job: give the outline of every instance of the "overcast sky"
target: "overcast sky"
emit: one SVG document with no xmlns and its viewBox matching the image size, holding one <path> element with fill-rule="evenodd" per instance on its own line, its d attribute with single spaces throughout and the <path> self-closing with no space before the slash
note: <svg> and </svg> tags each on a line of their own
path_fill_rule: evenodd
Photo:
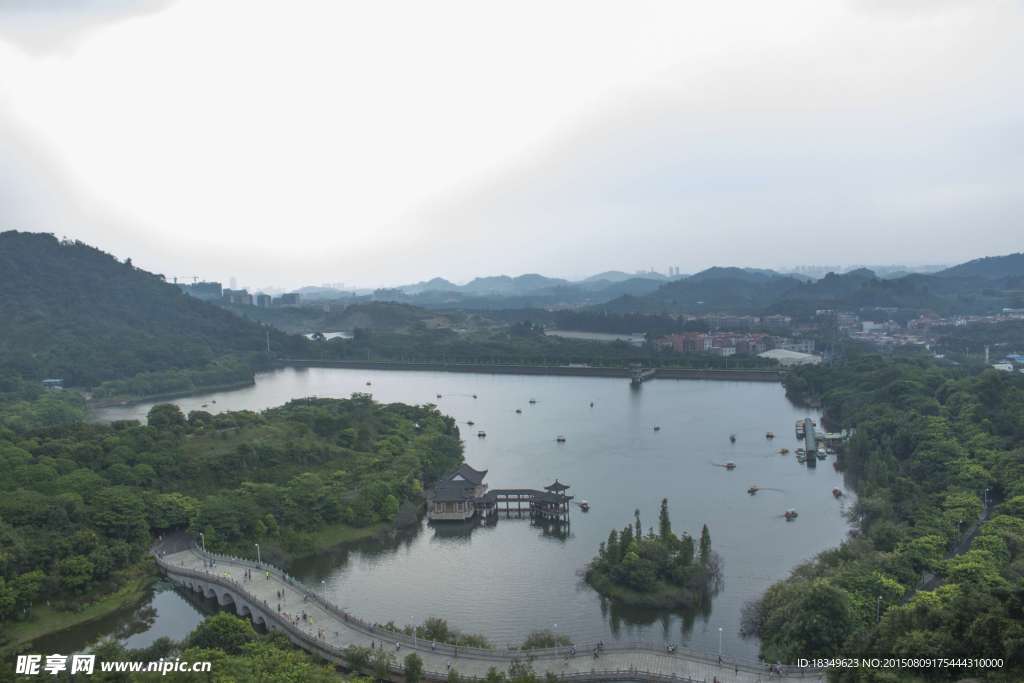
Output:
<svg viewBox="0 0 1024 683">
<path fill-rule="evenodd" d="M 697 270 L 713 265 L 776 267 L 788 264 L 948 263 L 1024 249 L 1024 8 L 1019 0 L 800 0 L 733 2 L 479 2 L 262 2 L 251 0 L 0 0 L 0 229 L 43 231 L 83 240 L 157 272 L 286 287 L 339 281 L 355 285 L 399 284 L 440 275 L 461 282 L 476 275 L 533 272 L 574 278 L 607 269 Z"/>
</svg>

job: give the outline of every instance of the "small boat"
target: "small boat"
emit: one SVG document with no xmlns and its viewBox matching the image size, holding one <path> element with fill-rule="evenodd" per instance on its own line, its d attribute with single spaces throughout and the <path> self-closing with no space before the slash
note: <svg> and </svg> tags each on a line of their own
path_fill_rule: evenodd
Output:
<svg viewBox="0 0 1024 683">
<path fill-rule="evenodd" d="M 807 454 L 805 449 L 801 447 L 796 449 L 796 454 L 799 455 L 803 455 Z"/>
<path fill-rule="evenodd" d="M 798 514 L 795 509 L 789 509 L 785 511 L 784 516 L 787 521 L 791 521 L 797 518 Z"/>
<path fill-rule="evenodd" d="M 560 435 L 556 437 L 556 442 L 561 443 L 565 443 L 566 441 L 566 437 Z"/>
<path fill-rule="evenodd" d="M 583 512 L 588 512 L 590 508 L 590 506 L 589 502 L 585 500 L 582 500 L 577 503 L 580 508 Z"/>
<path fill-rule="evenodd" d="M 736 437 L 733 433 L 732 435 L 730 435 L 729 439 L 731 443 L 735 443 L 736 441 Z"/>
<path fill-rule="evenodd" d="M 653 428 L 653 431 L 658 432 L 656 431 L 660 431 L 660 426 L 655 425 Z"/>
<path fill-rule="evenodd" d="M 760 490 L 758 486 L 754 485 L 749 487 L 747 491 L 749 495 L 754 495 Z"/>
<path fill-rule="evenodd" d="M 205 403 L 200 407 L 206 408 L 208 405 L 209 404 Z"/>
<path fill-rule="evenodd" d="M 531 398 L 532 399 L 529 399 L 528 403 L 532 405 L 532 404 L 536 404 L 537 402 L 536 400 Z"/>
<path fill-rule="evenodd" d="M 441 399 L 442 398 L 442 394 L 437 394 L 436 397 L 437 399 Z"/>
<path fill-rule="evenodd" d="M 807 459 L 806 455 L 801 453 L 796 454 L 796 459 L 798 463 L 805 463 Z"/>
<path fill-rule="evenodd" d="M 826 452 L 820 450 L 816 452 L 816 456 L 818 460 L 825 460 L 827 456 Z"/>
<path fill-rule="evenodd" d="M 734 462 L 730 461 L 724 464 L 725 469 L 730 470 L 730 471 L 735 469 L 736 468 L 736 464 Z"/>
<path fill-rule="evenodd" d="M 766 433 L 766 438 L 770 440 L 775 438 L 775 436 L 773 432 L 770 431 Z"/>
<path fill-rule="evenodd" d="M 779 449 L 778 452 L 781 455 L 785 455 L 789 453 L 789 449 L 784 447 Z"/>
<path fill-rule="evenodd" d="M 521 414 L 522 412 L 522 410 L 520 409 L 516 409 L 515 412 L 517 414 Z"/>
<path fill-rule="evenodd" d="M 218 402 L 215 400 L 210 401 L 213 403 L 214 403 Z"/>
<path fill-rule="evenodd" d="M 589 404 L 592 409 L 594 406 L 594 402 L 590 402 L 590 404 Z"/>
<path fill-rule="evenodd" d="M 366 386 L 371 386 L 372 384 L 372 382 L 368 381 L 366 382 Z"/>
<path fill-rule="evenodd" d="M 486 437 L 486 432 L 482 430 L 481 430 L 477 432 L 477 436 L 481 438 Z"/>
<path fill-rule="evenodd" d="M 478 399 L 477 394 L 472 394 L 472 398 L 474 399 Z"/>
<path fill-rule="evenodd" d="M 832 494 L 835 498 L 839 498 L 843 496 L 843 492 L 838 488 L 833 488 L 832 490 Z"/>
<path fill-rule="evenodd" d="M 472 426 L 475 424 L 474 421 L 470 420 L 466 422 L 467 425 Z"/>
</svg>

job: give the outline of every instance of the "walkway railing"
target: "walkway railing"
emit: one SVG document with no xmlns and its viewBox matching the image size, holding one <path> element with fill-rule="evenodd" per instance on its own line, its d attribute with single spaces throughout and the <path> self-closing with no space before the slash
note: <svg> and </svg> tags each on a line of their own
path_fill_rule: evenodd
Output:
<svg viewBox="0 0 1024 683">
<path fill-rule="evenodd" d="M 713 656 L 684 647 L 673 647 L 670 652 L 666 645 L 649 641 L 621 641 L 525 650 L 511 648 L 487 649 L 431 641 L 429 646 L 424 643 L 425 639 L 381 627 L 359 618 L 336 606 L 320 594 L 274 565 L 245 558 L 206 551 L 194 545 L 190 550 L 207 561 L 228 563 L 269 573 L 299 592 L 350 628 L 386 642 L 399 644 L 412 649 L 451 657 L 455 662 L 460 657 L 509 665 L 514 661 L 531 661 L 545 659 L 562 659 L 573 656 L 588 658 L 596 648 L 603 654 L 634 651 L 676 656 L 702 666 L 736 668 L 747 673 L 766 674 L 766 665 L 761 662 Z M 340 662 L 346 662 L 345 651 L 312 636 L 278 614 L 265 600 L 254 595 L 242 584 L 228 576 L 174 565 L 158 553 L 154 553 L 155 560 L 165 572 L 230 587 L 254 605 L 262 605 L 268 618 L 273 620 L 277 626 L 307 644 L 308 649 Z M 589 672 L 562 674 L 558 677 L 567 680 L 605 681 L 620 680 L 680 681 L 696 680 L 687 677 L 633 669 L 595 670 Z M 775 669 L 788 676 L 819 678 L 821 670 L 784 665 Z M 430 679 L 447 680 L 447 673 L 424 672 Z M 485 679 L 463 675 L 459 679 L 474 681 Z M 390 669 L 401 674 L 403 667 L 395 665 Z"/>
</svg>

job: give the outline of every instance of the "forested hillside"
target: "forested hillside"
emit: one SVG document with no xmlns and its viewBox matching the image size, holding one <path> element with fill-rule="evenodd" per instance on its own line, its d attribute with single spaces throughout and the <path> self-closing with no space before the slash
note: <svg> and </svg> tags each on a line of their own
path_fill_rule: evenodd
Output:
<svg viewBox="0 0 1024 683">
<path fill-rule="evenodd" d="M 1024 376 L 990 370 L 976 376 L 941 368 L 926 358 L 897 360 L 874 355 L 855 358 L 841 366 L 800 368 L 785 380 L 791 398 L 821 397 L 830 427 L 852 427 L 857 431 L 839 461 L 860 494 L 852 516 L 858 527 L 854 538 L 794 570 L 791 578 L 772 587 L 745 615 L 747 631 L 761 636 L 763 653 L 770 660 L 792 661 L 800 657 L 988 657 L 1004 659 L 1005 667 L 993 680 L 1022 680 L 1024 669 Z M 941 679 L 969 676 L 966 670 L 921 671 L 922 677 Z M 871 681 L 906 680 L 879 672 Z M 837 679 L 863 680 L 846 671 Z"/>
<path fill-rule="evenodd" d="M 197 538 L 200 531 L 211 549 L 246 553 L 259 541 L 265 558 L 303 552 L 356 535 L 358 530 L 393 522 L 404 502 L 420 503 L 424 486 L 462 461 L 462 450 L 455 422 L 430 407 L 376 404 L 366 395 L 347 400 L 301 399 L 262 413 L 183 414 L 170 403 L 152 408 L 147 427 L 133 423 L 80 424 L 38 431 L 25 438 L 0 427 L 0 468 L 6 475 L 0 483 L 0 634 L 6 621 L 27 619 L 29 606 L 45 595 L 51 607 L 78 608 L 118 587 L 142 558 L 154 535 L 170 529 L 188 529 Z"/>
<path fill-rule="evenodd" d="M 107 380 L 126 378 L 140 373 L 183 368 L 201 368 L 228 354 L 262 354 L 266 348 L 266 327 L 240 319 L 228 311 L 187 296 L 161 278 L 80 242 L 59 241 L 52 235 L 11 231 L 0 234 L 0 368 L 28 379 L 63 378 L 69 385 L 91 387 Z M 272 350 L 298 354 L 305 340 L 270 329 Z"/>
</svg>

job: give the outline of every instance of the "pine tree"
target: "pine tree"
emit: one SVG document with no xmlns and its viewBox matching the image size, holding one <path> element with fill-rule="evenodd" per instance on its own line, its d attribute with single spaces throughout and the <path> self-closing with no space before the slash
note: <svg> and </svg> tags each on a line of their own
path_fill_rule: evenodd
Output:
<svg viewBox="0 0 1024 683">
<path fill-rule="evenodd" d="M 620 534 L 620 559 L 624 559 L 630 548 L 633 543 L 634 535 L 632 526 L 627 525 Z"/>
<path fill-rule="evenodd" d="M 611 529 L 607 542 L 605 546 L 605 555 L 610 563 L 617 563 L 621 558 L 618 533 L 615 529 Z"/>
<path fill-rule="evenodd" d="M 662 498 L 659 516 L 659 528 L 660 536 L 663 541 L 669 541 L 672 537 L 671 523 L 669 515 L 667 498 Z"/>
<path fill-rule="evenodd" d="M 692 537 L 688 533 L 684 533 L 680 543 L 679 558 L 683 566 L 686 566 L 692 563 L 694 555 L 694 545 Z"/>
<path fill-rule="evenodd" d="M 700 543 L 700 560 L 702 564 L 706 565 L 710 559 L 711 547 L 711 540 L 709 531 L 706 523 L 702 528 Z"/>
<path fill-rule="evenodd" d="M 635 509 L 635 538 L 639 540 L 643 538 L 642 527 L 639 509 Z"/>
</svg>

